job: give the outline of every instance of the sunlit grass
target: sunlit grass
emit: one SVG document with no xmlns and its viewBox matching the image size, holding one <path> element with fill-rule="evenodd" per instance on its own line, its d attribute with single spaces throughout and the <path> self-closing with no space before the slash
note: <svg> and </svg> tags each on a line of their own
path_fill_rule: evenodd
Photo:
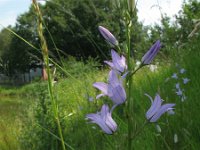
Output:
<svg viewBox="0 0 200 150">
<path fill-rule="evenodd" d="M 134 78 L 133 91 L 134 104 L 133 107 L 135 114 L 134 119 L 137 120 L 136 128 L 138 129 L 145 120 L 145 114 L 150 105 L 150 101 L 143 93 L 147 93 L 154 97 L 156 92 L 159 92 L 164 101 L 176 103 L 175 111 L 175 115 L 171 116 L 166 114 L 159 119 L 159 124 L 162 130 L 161 134 L 156 131 L 155 124 L 151 124 L 145 127 L 143 132 L 134 140 L 133 145 L 135 149 L 147 149 L 151 150 L 158 149 L 196 149 L 200 146 L 198 140 L 200 133 L 199 125 L 200 118 L 198 114 L 200 105 L 199 100 L 199 96 L 200 81 L 198 77 L 199 71 L 199 56 L 192 53 L 186 57 L 184 62 L 177 62 L 186 69 L 185 76 L 192 80 L 185 87 L 185 92 L 188 99 L 182 103 L 173 90 L 176 81 L 165 82 L 166 78 L 171 76 L 176 70 L 175 63 L 168 64 L 158 66 L 158 70 L 155 72 L 151 72 L 148 67 L 142 68 Z M 92 83 L 99 81 L 106 81 L 108 70 L 93 70 L 89 72 L 79 72 L 80 76 L 75 79 L 68 77 L 59 78 L 58 82 L 54 86 L 54 91 L 59 103 L 59 111 L 61 118 L 61 123 L 67 143 L 75 149 L 85 150 L 86 149 L 126 149 L 126 136 L 127 128 L 126 117 L 123 111 L 123 106 L 119 106 L 114 112 L 113 117 L 116 121 L 118 125 L 118 130 L 114 135 L 108 136 L 102 133 L 99 127 L 94 124 L 88 124 L 85 118 L 85 114 L 95 112 L 100 109 L 103 101 L 109 103 L 109 101 L 106 97 L 89 103 L 88 96 L 95 98 L 99 91 L 92 87 Z M 40 86 L 46 82 L 41 82 L 24 86 L 17 90 L 16 89 L 12 89 L 8 92 L 4 89 L 2 94 L 5 93 L 14 93 L 23 96 L 23 98 L 17 97 L 1 97 L 0 106 L 1 124 L 0 131 L 0 149 L 17 149 L 24 142 L 31 142 L 32 148 L 37 147 L 37 141 L 40 141 L 42 136 L 33 132 L 51 136 L 46 131 L 39 127 L 32 125 L 30 131 L 23 133 L 28 135 L 34 134 L 34 140 L 32 141 L 30 136 L 26 136 L 25 141 L 19 143 L 18 138 L 21 134 L 21 126 L 27 128 L 27 120 L 40 120 L 39 124 L 42 120 L 49 121 L 34 114 L 34 110 L 36 107 L 35 103 L 38 103 L 42 95 Z M 43 126 L 52 132 L 55 132 L 51 122 L 44 122 Z M 30 118 L 22 119 L 22 112 L 29 107 L 28 114 Z M 178 134 L 178 142 L 174 143 L 174 135 Z M 47 110 L 47 114 L 42 116 L 47 118 L 48 112 Z M 43 113 L 38 107 L 39 113 Z M 183 105 L 183 116 L 181 113 Z M 27 96 L 30 100 L 26 100 Z"/>
<path fill-rule="evenodd" d="M 0 149 L 3 150 L 16 149 L 16 150 L 20 149 L 20 145 L 18 139 L 20 134 L 22 121 L 24 109 L 24 104 L 23 104 L 21 99 L 17 97 L 13 97 L 3 96 L 1 94 L 0 103 Z"/>
</svg>

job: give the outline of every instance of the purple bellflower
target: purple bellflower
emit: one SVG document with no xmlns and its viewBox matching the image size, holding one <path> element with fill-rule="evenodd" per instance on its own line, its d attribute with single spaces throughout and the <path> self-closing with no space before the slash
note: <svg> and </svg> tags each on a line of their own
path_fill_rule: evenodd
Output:
<svg viewBox="0 0 200 150">
<path fill-rule="evenodd" d="M 171 77 L 174 79 L 178 79 L 177 73 L 174 73 Z"/>
<path fill-rule="evenodd" d="M 182 96 L 183 95 L 183 91 L 179 88 L 180 89 L 176 89 L 179 91 L 176 91 L 176 93 L 178 96 Z"/>
<path fill-rule="evenodd" d="M 180 83 L 176 83 L 175 85 L 176 89 L 180 89 Z"/>
<path fill-rule="evenodd" d="M 161 47 L 161 44 L 159 40 L 157 40 L 154 44 L 153 46 L 152 44 L 152 46 L 145 54 L 142 58 L 142 64 L 147 65 L 151 63 L 154 58 L 157 54 Z"/>
<path fill-rule="evenodd" d="M 173 111 L 172 109 L 167 112 L 169 115 L 174 115 L 175 114 L 174 109 Z"/>
<path fill-rule="evenodd" d="M 181 69 L 180 70 L 181 75 L 182 74 L 185 73 L 186 70 L 183 68 Z"/>
<path fill-rule="evenodd" d="M 105 27 L 101 26 L 98 27 L 98 28 L 101 34 L 105 39 L 105 40 L 113 46 L 117 46 L 118 44 L 118 42 L 114 35 L 107 29 Z"/>
<path fill-rule="evenodd" d="M 187 78 L 183 78 L 183 83 L 186 84 L 191 80 Z"/>
<path fill-rule="evenodd" d="M 103 96 L 107 96 L 111 98 L 110 99 L 114 102 L 113 103 L 118 105 L 124 103 L 126 99 L 126 94 L 121 77 L 118 78 L 116 71 L 112 70 L 109 73 L 109 75 L 108 84 L 103 82 L 97 82 L 93 84 L 93 86 L 103 92 L 102 93 L 102 94 L 97 95 L 97 99 Z"/>
<path fill-rule="evenodd" d="M 161 98 L 159 94 L 156 94 L 154 101 L 153 101 L 152 97 L 147 94 L 144 95 L 148 96 L 151 101 L 152 104 L 148 111 L 147 110 L 146 116 L 147 120 L 149 120 L 151 122 L 156 122 L 161 116 L 163 114 L 166 112 L 169 112 L 167 111 L 171 110 L 175 108 L 171 108 L 175 106 L 175 104 L 166 104 L 162 105 L 163 100 Z"/>
<path fill-rule="evenodd" d="M 122 73 L 123 72 L 127 69 L 126 60 L 124 56 L 122 54 L 121 58 L 119 55 L 115 50 L 111 49 L 112 62 L 110 61 L 104 61 L 105 63 L 109 65 L 112 69 L 116 70 Z"/>
<path fill-rule="evenodd" d="M 86 118 L 91 120 L 91 123 L 96 123 L 104 132 L 108 134 L 112 134 L 116 131 L 117 127 L 117 125 L 115 121 L 113 120 L 111 114 L 112 116 L 112 111 L 114 107 L 110 110 L 109 109 L 108 105 L 104 104 L 101 109 L 101 112 L 97 112 L 95 115 L 95 113 L 89 114 L 86 115 Z"/>
</svg>

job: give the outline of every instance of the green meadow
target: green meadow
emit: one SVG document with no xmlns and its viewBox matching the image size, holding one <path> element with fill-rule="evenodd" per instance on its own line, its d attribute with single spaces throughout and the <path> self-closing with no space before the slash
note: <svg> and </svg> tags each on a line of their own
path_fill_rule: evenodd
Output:
<svg viewBox="0 0 200 150">
<path fill-rule="evenodd" d="M 200 130 L 199 126 L 200 122 L 199 109 L 199 94 L 198 90 L 200 85 L 199 72 L 200 65 L 199 60 L 199 52 L 192 52 L 185 55 L 183 61 L 177 63 L 187 70 L 184 75 L 190 79 L 189 83 L 184 88 L 187 98 L 183 103 L 177 95 L 176 96 L 174 89 L 176 81 L 172 78 L 166 82 L 167 78 L 172 76 L 177 70 L 174 62 L 160 64 L 154 73 L 147 67 L 140 70 L 133 80 L 133 95 L 134 101 L 133 106 L 134 114 L 134 118 L 137 122 L 134 129 L 139 129 L 145 120 L 145 114 L 150 105 L 150 101 L 143 93 L 147 93 L 153 97 L 156 92 L 159 92 L 163 99 L 168 102 L 172 102 L 176 103 L 175 111 L 175 115 L 165 115 L 159 119 L 158 125 L 160 126 L 161 132 L 157 131 L 155 123 L 147 125 L 139 135 L 133 141 L 133 147 L 136 149 L 198 149 L 199 145 L 199 141 Z M 123 113 L 123 106 L 119 106 L 112 116 L 117 120 L 118 126 L 117 132 L 112 135 L 105 135 L 97 125 L 88 123 L 85 119 L 86 114 L 99 110 L 103 101 L 110 102 L 105 98 L 99 100 L 89 101 L 89 96 L 94 98 L 98 92 L 91 85 L 96 81 L 106 81 L 108 70 L 106 69 L 100 70 L 86 65 L 86 68 L 91 68 L 86 72 L 82 67 L 74 74 L 78 73 L 80 77 L 74 78 L 67 77 L 65 78 L 60 78 L 53 88 L 59 104 L 59 111 L 66 144 L 69 145 L 68 149 L 126 149 L 126 138 L 127 126 L 126 117 Z M 56 126 L 51 117 L 52 116 L 48 94 L 45 82 L 35 83 L 16 88 L 10 87 L 1 87 L 1 101 L 0 105 L 1 117 L 1 130 L 0 134 L 1 140 L 0 145 L 1 149 L 34 149 L 60 149 Z"/>
</svg>

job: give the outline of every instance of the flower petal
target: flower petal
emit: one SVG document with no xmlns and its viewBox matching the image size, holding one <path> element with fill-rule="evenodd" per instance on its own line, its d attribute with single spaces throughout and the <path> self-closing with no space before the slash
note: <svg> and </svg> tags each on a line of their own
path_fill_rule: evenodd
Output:
<svg viewBox="0 0 200 150">
<path fill-rule="evenodd" d="M 103 94 L 107 95 L 107 91 L 108 85 L 106 83 L 102 82 L 97 82 L 93 84 L 94 87 L 102 91 L 103 93 Z"/>
<path fill-rule="evenodd" d="M 101 109 L 100 115 L 101 113 L 101 117 L 105 122 L 106 118 L 108 112 L 109 114 L 109 109 L 108 105 L 104 104 Z"/>
<path fill-rule="evenodd" d="M 119 85 L 113 88 L 109 88 L 107 89 L 111 90 L 110 95 L 111 101 L 112 99 L 113 103 L 117 104 L 121 104 L 125 102 L 126 98 L 126 93 L 124 88 L 122 87 L 124 86 Z"/>
<path fill-rule="evenodd" d="M 169 110 L 174 108 L 171 108 L 175 106 L 175 104 L 165 104 L 163 105 L 162 105 L 158 111 L 156 113 L 150 120 L 150 122 L 156 122 L 161 116 L 163 114 Z"/>
<path fill-rule="evenodd" d="M 121 63 L 125 70 L 126 68 L 127 70 L 126 59 L 122 54 L 121 59 Z"/>
<path fill-rule="evenodd" d="M 104 61 L 104 63 L 108 64 L 111 68 L 114 68 L 114 64 L 112 62 L 108 61 Z"/>
<path fill-rule="evenodd" d="M 112 113 L 108 113 L 106 119 L 105 124 L 106 122 L 106 125 L 113 131 L 111 132 L 115 132 L 117 128 L 117 126 L 116 122 L 112 119 L 111 114 Z"/>
<path fill-rule="evenodd" d="M 117 86 L 122 83 L 119 79 L 117 75 L 117 72 L 113 70 L 112 69 L 109 73 L 109 77 L 108 81 L 109 83 L 112 87 L 113 88 Z"/>
<path fill-rule="evenodd" d="M 92 123 L 96 123 L 104 132 L 108 134 L 112 134 L 114 132 L 106 125 L 105 121 L 102 120 L 99 114 L 90 114 L 86 115 L 86 118 L 90 119 Z"/>
<path fill-rule="evenodd" d="M 123 62 L 124 57 L 122 60 L 121 58 L 118 54 L 117 52 L 112 49 L 111 50 L 112 60 L 115 67 L 115 69 L 119 70 L 120 72 L 124 72 L 125 66 L 124 67 L 125 62 Z"/>
<path fill-rule="evenodd" d="M 161 44 L 159 40 L 157 40 L 147 52 L 148 53 L 144 53 L 146 54 L 142 57 L 142 63 L 145 64 L 150 64 L 153 59 L 156 55 L 160 49 L 161 48 Z"/>
<path fill-rule="evenodd" d="M 101 34 L 105 39 L 106 41 L 110 43 L 110 44 L 114 46 L 118 45 L 118 42 L 112 33 L 107 29 L 105 27 L 99 26 L 98 28 Z"/>
<path fill-rule="evenodd" d="M 153 116 L 154 116 L 156 112 L 160 109 L 162 102 L 162 100 L 160 96 L 158 95 L 160 94 L 157 94 L 151 106 L 147 112 L 146 114 L 146 118 L 149 119 Z"/>
<path fill-rule="evenodd" d="M 98 99 L 103 96 L 107 96 L 104 94 L 98 94 L 96 97 L 96 99 Z"/>
</svg>

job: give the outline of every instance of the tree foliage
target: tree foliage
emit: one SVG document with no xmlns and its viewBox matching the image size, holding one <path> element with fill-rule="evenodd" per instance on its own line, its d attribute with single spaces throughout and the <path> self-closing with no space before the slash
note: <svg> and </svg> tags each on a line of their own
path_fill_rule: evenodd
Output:
<svg viewBox="0 0 200 150">
<path fill-rule="evenodd" d="M 67 58 L 68 55 L 74 56 L 79 60 L 85 60 L 90 57 L 97 58 L 101 60 L 109 59 L 109 53 L 110 55 L 109 47 L 100 35 L 98 31 L 98 26 L 101 25 L 109 29 L 116 37 L 122 45 L 120 45 L 124 50 L 126 45 L 122 43 L 125 41 L 125 28 L 123 17 L 126 12 L 124 11 L 123 0 L 81 0 L 77 1 L 71 0 L 48 0 L 45 5 L 40 5 L 44 20 L 44 31 L 51 57 L 56 58 L 59 63 L 60 57 Z M 162 15 L 161 25 L 157 25 L 153 27 L 145 27 L 140 23 L 138 22 L 137 15 L 137 9 L 133 15 L 132 41 L 131 40 L 132 49 L 137 53 L 139 53 L 139 58 L 156 39 L 161 39 L 163 46 L 162 52 L 167 56 L 171 54 L 173 49 L 181 50 L 181 48 L 185 43 L 189 41 L 188 36 L 193 30 L 198 22 L 200 22 L 200 3 L 196 0 L 191 0 L 182 5 L 182 9 L 176 17 L 176 19 L 173 23 L 167 15 Z M 40 50 L 36 50 L 28 45 L 27 43 L 3 29 L 0 34 L 0 40 L 1 44 L 0 51 L 1 70 L 7 74 L 11 74 L 16 71 L 25 72 L 36 62 L 42 60 L 41 54 Z M 29 11 L 19 16 L 16 25 L 11 29 L 17 34 L 33 45 L 40 49 L 37 32 L 37 17 L 32 7 L 30 7 Z M 197 41 L 200 37 L 196 31 L 191 41 Z"/>
<path fill-rule="evenodd" d="M 200 30 L 200 2 L 196 0 L 189 0 L 188 2 L 184 2 L 182 5 L 182 9 L 175 17 L 175 21 L 172 21 L 168 16 L 164 15 L 162 16 L 161 25 L 157 25 L 153 27 L 151 27 L 151 39 L 154 39 L 160 37 L 163 44 L 163 47 L 162 52 L 164 52 L 165 56 L 169 56 L 172 57 L 177 55 L 182 56 L 180 55 L 186 52 L 187 54 L 187 46 L 185 45 L 195 46 L 199 45 L 197 44 L 200 39 L 199 28 Z M 190 34 L 193 30 L 192 38 L 191 38 Z M 197 27 L 197 26 L 199 22 L 199 27 Z"/>
<path fill-rule="evenodd" d="M 0 32 L 0 41 L 1 45 L 0 48 L 0 73 L 5 73 L 3 74 L 9 75 L 10 65 L 10 58 L 9 58 L 11 53 L 10 52 L 10 44 L 13 36 L 12 35 L 8 30 L 4 29 Z M 9 26 L 8 28 L 10 28 Z"/>
</svg>

